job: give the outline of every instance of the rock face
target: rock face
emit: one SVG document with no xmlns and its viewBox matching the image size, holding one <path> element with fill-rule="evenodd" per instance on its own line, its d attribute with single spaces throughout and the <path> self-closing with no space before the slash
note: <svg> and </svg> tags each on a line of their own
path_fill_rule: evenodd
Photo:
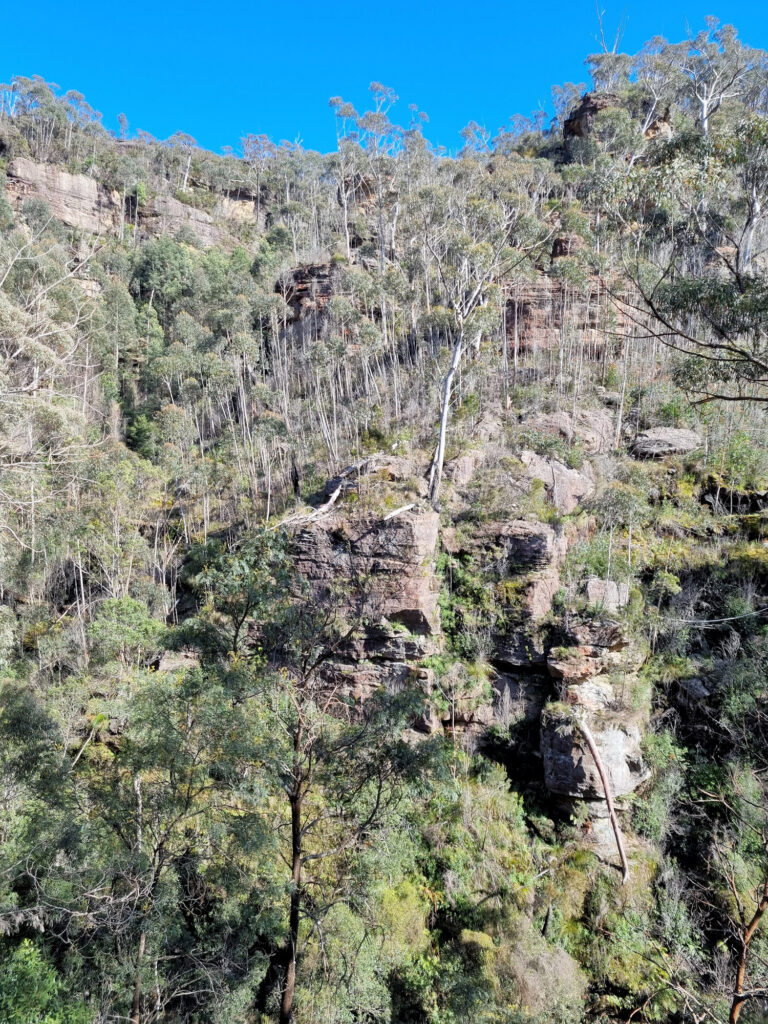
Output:
<svg viewBox="0 0 768 1024">
<path fill-rule="evenodd" d="M 291 311 L 291 322 L 296 323 L 306 320 L 321 313 L 333 295 L 332 265 L 327 263 L 301 266 L 289 272 L 274 290 L 282 293 Z"/>
<path fill-rule="evenodd" d="M 324 494 L 337 496 L 325 515 L 297 526 L 292 542 L 295 565 L 319 605 L 337 608 L 340 618 L 363 624 L 322 668 L 323 682 L 340 696 L 363 702 L 380 688 L 392 693 L 416 684 L 431 701 L 409 735 L 442 731 L 461 735 L 464 743 L 482 742 L 491 725 L 509 731 L 505 755 L 522 777 L 538 782 L 542 765 L 545 785 L 556 797 L 593 801 L 593 817 L 604 812 L 603 792 L 596 768 L 574 723 L 585 720 L 593 734 L 616 798 L 632 792 L 648 777 L 639 748 L 650 710 L 637 706 L 637 674 L 646 652 L 629 640 L 618 623 L 585 617 L 560 628 L 551 619 L 553 600 L 560 586 L 560 571 L 571 543 L 589 531 L 585 517 L 554 526 L 532 518 L 468 524 L 440 529 L 439 514 L 416 503 L 387 519 L 383 512 L 358 511 L 377 492 L 366 489 L 379 480 L 390 497 L 404 495 L 421 475 L 412 459 L 378 454 L 352 466 L 327 483 Z M 466 661 L 448 659 L 438 676 L 425 660 L 445 649 L 438 605 L 442 580 L 434 569 L 439 540 L 455 568 L 492 596 L 484 628 L 484 670 L 475 675 Z M 578 471 L 530 453 L 529 470 L 554 473 L 553 493 L 561 507 L 569 508 L 595 485 L 590 470 Z M 594 578 L 586 581 L 589 603 L 602 604 L 604 611 L 627 601 L 626 587 Z M 552 646 L 552 633 L 559 628 L 560 646 Z M 560 700 L 552 702 L 554 687 Z"/>
<path fill-rule="evenodd" d="M 47 202 L 54 216 L 65 224 L 91 234 L 117 234 L 121 221 L 122 199 L 117 191 L 110 192 L 86 175 L 69 173 L 58 165 L 40 164 L 25 158 L 16 158 L 9 167 L 7 174 L 7 192 L 12 205 L 17 206 L 25 200 L 36 198 Z M 183 229 L 189 229 L 204 246 L 233 243 L 231 228 L 238 229 L 241 225 L 263 223 L 263 216 L 257 217 L 254 197 L 225 195 L 219 197 L 211 213 L 185 203 L 170 195 L 158 195 L 139 210 L 139 230 L 147 235 L 176 234 Z"/>
<path fill-rule="evenodd" d="M 563 124 L 563 134 L 565 139 L 587 137 L 593 129 L 595 118 L 602 111 L 620 106 L 620 100 L 616 95 L 609 93 L 591 93 L 587 92 L 582 97 L 580 102 Z"/>
<path fill-rule="evenodd" d="M 12 205 L 17 206 L 29 199 L 41 199 L 49 205 L 53 216 L 70 226 L 92 234 L 103 234 L 115 232 L 119 220 L 120 212 L 120 198 L 116 192 L 108 192 L 93 179 L 81 174 L 74 175 L 55 165 L 38 164 L 25 158 L 17 158 L 9 165 L 7 173 L 7 192 Z"/>
<path fill-rule="evenodd" d="M 592 454 L 607 451 L 612 445 L 615 433 L 614 418 L 606 409 L 577 409 L 574 413 L 563 411 L 539 415 L 533 421 L 533 426 L 542 432 L 560 436 L 569 443 L 577 441 L 582 443 L 586 451 Z"/>
<path fill-rule="evenodd" d="M 636 437 L 632 447 L 632 454 L 639 458 L 659 458 L 679 454 L 686 454 L 700 447 L 703 443 L 701 436 L 694 431 L 686 429 L 659 427 L 642 432 Z"/>
<path fill-rule="evenodd" d="M 551 676 L 560 682 L 562 702 L 547 705 L 542 712 L 540 741 L 546 787 L 554 794 L 587 800 L 604 800 L 604 794 L 597 770 L 575 722 L 580 718 L 588 724 L 605 767 L 614 796 L 619 797 L 634 791 L 648 776 L 640 746 L 649 711 L 647 707 L 636 707 L 633 692 L 637 682 L 636 675 L 644 660 L 645 652 L 627 638 L 617 623 L 586 621 L 571 626 L 566 635 L 567 646 L 552 649 L 546 660 Z"/>
<path fill-rule="evenodd" d="M 584 238 L 576 233 L 569 233 L 556 237 L 553 241 L 551 253 L 552 259 L 556 259 L 570 256 L 584 249 L 586 245 Z"/>
<path fill-rule="evenodd" d="M 143 229 L 153 235 L 175 235 L 182 229 L 188 229 L 198 238 L 203 245 L 214 245 L 220 241 L 224 233 L 209 213 L 182 202 L 174 197 L 161 195 L 155 198 L 149 210 L 140 212 L 140 223 Z"/>
<path fill-rule="evenodd" d="M 560 586 L 560 571 L 570 544 L 581 531 L 573 524 L 555 527 L 533 520 L 510 520 L 483 524 L 459 535 L 455 529 L 445 528 L 442 537 L 443 547 L 449 553 L 463 560 L 468 559 L 487 577 L 490 585 L 497 580 L 502 591 L 507 590 L 513 603 L 509 617 L 503 617 L 493 627 L 491 660 L 503 669 L 543 666 L 545 662 L 545 647 L 539 627 L 551 610 L 554 597 Z"/>
<path fill-rule="evenodd" d="M 336 606 L 342 616 L 363 618 L 362 634 L 349 643 L 327 670 L 326 677 L 360 700 L 381 685 L 396 691 L 412 675 L 418 675 L 417 661 L 438 650 L 440 630 L 438 599 L 439 587 L 433 564 L 438 536 L 439 516 L 435 511 L 411 510 L 384 522 L 380 515 L 364 514 L 350 520 L 339 512 L 299 530 L 293 540 L 295 565 L 319 601 Z"/>
<path fill-rule="evenodd" d="M 526 476 L 530 481 L 538 480 L 544 484 L 547 496 L 557 510 L 565 514 L 573 512 L 584 499 L 589 497 L 594 493 L 595 487 L 594 475 L 590 466 L 586 464 L 580 469 L 573 469 L 556 459 L 541 456 L 531 451 L 522 451 L 520 459 L 526 469 Z"/>
<path fill-rule="evenodd" d="M 199 666 L 200 662 L 199 654 L 193 651 L 184 649 L 179 651 L 173 651 L 167 650 L 162 653 L 156 667 L 158 671 L 165 672 L 188 671 Z"/>
<path fill-rule="evenodd" d="M 768 508 L 768 492 L 762 492 L 732 489 L 724 486 L 716 478 L 710 477 L 701 497 L 701 501 L 711 506 L 714 511 L 720 514 L 757 515 Z"/>
<path fill-rule="evenodd" d="M 568 235 L 557 238 L 553 244 L 550 267 L 540 266 L 537 274 L 529 279 L 519 281 L 510 289 L 505 312 L 506 335 L 510 352 L 555 349 L 578 337 L 585 350 L 595 359 L 602 350 L 605 342 L 606 317 L 610 315 L 605 288 L 597 275 L 589 276 L 583 287 L 575 290 L 559 275 L 547 272 L 556 269 L 559 261 L 577 255 L 581 247 L 576 235 Z M 631 330 L 632 324 L 622 311 L 611 309 L 610 316 L 615 317 L 613 330 Z"/>
<path fill-rule="evenodd" d="M 241 193 L 237 195 L 222 195 L 218 200 L 214 212 L 214 216 L 237 224 L 256 225 L 260 228 L 264 226 L 265 217 L 263 212 L 256 202 L 256 196 Z"/>
<path fill-rule="evenodd" d="M 557 711 L 550 704 L 542 714 L 541 750 L 547 788 L 554 794 L 591 801 L 604 800 L 603 788 L 597 769 L 577 726 L 572 726 L 570 714 Z M 609 780 L 613 797 L 618 798 L 634 792 L 649 774 L 643 763 L 640 747 L 642 736 L 641 723 L 624 714 L 607 712 L 590 718 L 589 725 Z"/>
<path fill-rule="evenodd" d="M 668 106 L 661 116 L 651 122 L 644 132 L 644 136 L 645 140 L 660 139 L 664 141 L 668 141 L 674 136 L 674 130 L 670 118 L 670 109 Z"/>
<path fill-rule="evenodd" d="M 185 203 L 171 195 L 158 195 L 146 209 L 139 210 L 139 221 L 140 229 L 152 236 L 167 234 L 175 235 L 183 229 L 193 233 L 203 246 L 232 245 L 234 241 L 233 233 L 244 225 L 256 225 L 264 219 L 257 220 L 255 200 L 220 196 L 217 200 L 212 213 Z"/>
<path fill-rule="evenodd" d="M 627 583 L 620 583 L 610 580 L 603 580 L 596 577 L 591 577 L 586 582 L 585 589 L 588 603 L 601 608 L 609 614 L 614 614 L 621 608 L 626 606 L 629 601 L 629 587 Z"/>
</svg>

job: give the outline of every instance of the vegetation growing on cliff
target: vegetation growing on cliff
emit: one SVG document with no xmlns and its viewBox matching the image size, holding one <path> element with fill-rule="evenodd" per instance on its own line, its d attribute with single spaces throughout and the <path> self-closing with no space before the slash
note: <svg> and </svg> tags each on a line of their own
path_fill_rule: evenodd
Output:
<svg viewBox="0 0 768 1024">
<path fill-rule="evenodd" d="M 605 51 L 589 58 L 592 88 L 560 87 L 551 125 L 520 117 L 495 137 L 473 122 L 456 158 L 432 148 L 417 110 L 401 128 L 393 91 L 374 82 L 367 113 L 334 96 L 338 151 L 324 155 L 248 135 L 235 156 L 204 153 L 190 136 L 113 138 L 83 97 L 28 78 L 0 88 L 0 1017 L 15 1024 L 107 1022 L 494 1022 L 761 1020 L 766 1011 L 768 875 L 765 682 L 768 661 L 766 245 L 768 56 L 713 22 L 697 38 L 674 46 L 656 38 L 634 56 Z M 627 750 L 613 767 L 631 869 L 623 886 L 586 753 L 568 745 L 574 707 Z M 322 573 L 296 546 L 332 515 Z M 439 554 L 417 530 L 424 521 L 441 527 Z M 382 529 L 409 516 L 410 531 L 389 542 Z"/>
</svg>

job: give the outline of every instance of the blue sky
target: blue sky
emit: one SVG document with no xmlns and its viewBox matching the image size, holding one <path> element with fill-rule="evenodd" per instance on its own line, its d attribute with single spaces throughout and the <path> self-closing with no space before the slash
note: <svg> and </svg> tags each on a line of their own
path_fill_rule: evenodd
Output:
<svg viewBox="0 0 768 1024">
<path fill-rule="evenodd" d="M 597 21 L 594 0 L 470 0 L 362 2 L 293 0 L 289 3 L 231 0 L 227 3 L 166 2 L 121 4 L 83 0 L 77 6 L 48 0 L 31 3 L 5 0 L 0 21 L 0 79 L 36 73 L 66 89 L 77 88 L 103 116 L 106 127 L 116 128 L 118 112 L 126 112 L 132 131 L 141 128 L 162 139 L 179 130 L 191 133 L 201 145 L 217 151 L 249 132 L 269 134 L 275 141 L 300 139 L 305 148 L 327 150 L 335 147 L 334 123 L 327 99 L 338 94 L 365 110 L 368 84 L 375 79 L 395 89 L 401 99 L 392 112 L 393 120 L 407 123 L 409 102 L 429 114 L 426 136 L 453 151 L 461 145 L 459 131 L 471 118 L 495 131 L 513 114 L 548 104 L 552 84 L 586 80 L 585 56 L 596 48 Z M 635 51 L 651 36 L 661 34 L 676 41 L 702 26 L 709 13 L 736 25 L 744 42 L 768 49 L 768 5 L 765 0 L 730 0 L 715 7 L 707 0 L 604 0 L 606 33 L 613 32 L 625 11 L 622 50 Z"/>
</svg>

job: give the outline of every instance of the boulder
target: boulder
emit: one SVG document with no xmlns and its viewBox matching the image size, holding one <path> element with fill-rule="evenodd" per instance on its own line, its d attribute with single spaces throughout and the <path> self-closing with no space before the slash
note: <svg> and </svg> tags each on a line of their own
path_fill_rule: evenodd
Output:
<svg viewBox="0 0 768 1024">
<path fill-rule="evenodd" d="M 605 409 L 578 409 L 573 413 L 563 410 L 556 412 L 537 416 L 533 422 L 534 427 L 541 432 L 560 436 L 570 444 L 574 441 L 580 441 L 590 454 L 605 451 L 612 447 L 615 429 L 612 415 Z"/>
<path fill-rule="evenodd" d="M 524 466 L 528 480 L 539 480 L 543 482 L 549 499 L 558 511 L 565 514 L 572 513 L 584 499 L 589 497 L 595 492 L 595 481 L 593 472 L 588 463 L 578 470 L 569 467 L 557 459 L 541 456 L 531 451 L 526 450 L 521 453 L 520 460 Z"/>
<path fill-rule="evenodd" d="M 622 403 L 622 395 L 620 391 L 607 391 L 604 389 L 598 394 L 601 402 L 612 409 L 618 409 Z"/>
<path fill-rule="evenodd" d="M 364 514 L 353 519 L 343 517 L 338 513 L 303 526 L 294 536 L 293 545 L 296 570 L 308 583 L 318 600 L 335 601 L 340 609 L 350 611 L 351 605 L 363 600 L 365 618 L 373 621 L 381 619 L 407 627 L 411 633 L 430 636 L 439 632 L 438 583 L 432 568 L 439 528 L 439 514 L 431 510 L 411 510 L 387 521 L 375 514 Z"/>
<path fill-rule="evenodd" d="M 459 489 L 466 487 L 471 481 L 477 469 L 483 461 L 483 453 L 480 449 L 457 457 L 446 464 L 445 475 Z"/>
<path fill-rule="evenodd" d="M 433 567 L 440 516 L 434 511 L 409 510 L 387 521 L 369 512 L 349 519 L 340 509 L 325 518 L 300 526 L 291 541 L 296 569 L 307 583 L 317 603 L 336 608 L 341 618 L 362 620 L 362 628 L 325 663 L 321 672 L 327 684 L 338 688 L 340 693 L 362 701 L 379 687 L 395 693 L 413 681 L 428 694 L 431 684 L 419 662 L 440 649 L 441 636 L 438 602 L 439 584 Z"/>
<path fill-rule="evenodd" d="M 186 671 L 198 667 L 200 663 L 200 657 L 197 652 L 185 649 L 177 651 L 167 650 L 163 652 L 157 664 L 157 671 L 168 672 Z"/>
<path fill-rule="evenodd" d="M 603 672 L 605 665 L 602 658 L 602 648 L 588 645 L 559 647 L 551 649 L 547 657 L 547 667 L 551 676 L 569 686 L 580 683 Z"/>
<path fill-rule="evenodd" d="M 541 749 L 546 787 L 554 794 L 585 800 L 604 800 L 604 792 L 596 766 L 579 731 L 570 707 L 555 704 L 545 707 L 541 720 Z M 607 774 L 613 797 L 617 798 L 633 792 L 650 776 L 643 761 L 641 747 L 643 732 L 642 723 L 636 714 L 604 711 L 590 714 L 583 711 Z"/>
<path fill-rule="evenodd" d="M 604 580 L 597 577 L 590 577 L 587 581 L 585 587 L 588 605 L 601 607 L 608 614 L 614 614 L 621 608 L 626 606 L 629 602 L 629 585 L 625 583 L 620 583 L 610 580 Z"/>
<path fill-rule="evenodd" d="M 660 458 L 673 455 L 686 454 L 700 447 L 703 443 L 702 437 L 693 430 L 676 428 L 660 427 L 650 429 L 638 434 L 633 443 L 631 453 L 638 458 Z"/>
<path fill-rule="evenodd" d="M 547 657 L 547 666 L 551 676 L 561 681 L 567 687 L 581 683 L 596 676 L 618 673 L 628 677 L 634 675 L 645 661 L 646 652 L 642 646 L 626 637 L 618 623 L 593 620 L 573 623 L 565 633 L 566 644 L 551 648 Z"/>
</svg>

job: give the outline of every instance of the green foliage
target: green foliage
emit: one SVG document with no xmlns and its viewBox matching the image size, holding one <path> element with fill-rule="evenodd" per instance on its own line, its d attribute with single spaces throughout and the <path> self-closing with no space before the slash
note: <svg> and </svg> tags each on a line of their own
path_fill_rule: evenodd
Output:
<svg viewBox="0 0 768 1024">
<path fill-rule="evenodd" d="M 173 307 L 184 295 L 188 294 L 192 284 L 193 265 L 190 255 L 185 247 L 168 238 L 161 238 L 149 243 L 140 249 L 134 267 L 133 285 L 141 299 L 150 303 L 156 303 L 164 313 L 164 321 L 167 326 Z"/>
<path fill-rule="evenodd" d="M 83 98 L 35 78 L 14 80 L 3 109 L 2 167 L 19 157 L 82 175 L 117 198 L 113 229 L 98 244 L 53 218 L 43 195 L 12 208 L 0 197 L 0 450 L 3 462 L 0 562 L 0 1018 L 22 1024 L 129 1018 L 137 985 L 141 1016 L 204 1024 L 274 1019 L 293 940 L 298 946 L 295 1021 L 455 1024 L 676 1019 L 724 1015 L 740 929 L 765 878 L 767 563 L 759 493 L 767 487 L 763 420 L 768 292 L 760 249 L 768 206 L 768 140 L 763 113 L 765 55 L 742 46 L 731 28 L 714 26 L 679 46 L 658 39 L 637 55 L 602 52 L 588 60 L 603 107 L 567 140 L 559 134 L 584 89 L 571 83 L 556 91 L 557 122 L 519 118 L 495 140 L 472 122 L 456 160 L 430 149 L 416 115 L 405 131 L 389 120 L 392 91 L 373 83 L 373 110 L 360 115 L 337 96 L 338 152 L 325 155 L 248 136 L 242 158 L 205 153 L 189 137 L 113 139 Z M 626 888 L 592 851 L 588 805 L 565 821 L 541 782 L 535 702 L 555 695 L 539 671 L 540 645 L 557 658 L 589 575 L 633 585 L 621 630 L 646 636 L 656 652 L 640 679 L 611 668 L 619 715 L 654 710 L 643 752 L 653 778 L 621 811 L 633 866 Z M 442 640 L 382 619 L 371 593 L 405 551 L 385 513 L 413 502 L 414 531 L 426 530 L 424 483 L 442 402 L 441 381 L 460 330 L 466 346 L 449 401 L 448 456 L 472 452 L 474 478 L 446 489 L 441 516 L 469 552 L 440 556 Z M 491 706 L 493 670 L 507 674 L 507 640 L 521 651 L 536 630 L 536 655 L 515 681 L 526 694 L 528 748 L 500 724 L 480 737 L 474 711 Z M 559 518 L 541 480 L 528 485 L 516 456 L 524 447 L 574 468 L 593 467 L 597 492 L 578 517 Z M 523 572 L 486 541 L 487 524 L 519 519 L 555 524 L 557 555 Z M 541 410 L 621 418 L 618 449 L 598 453 L 531 427 Z M 642 464 L 622 449 L 638 429 L 694 426 L 706 441 L 692 456 Z M 319 516 L 326 478 L 368 454 L 391 460 Z M 305 544 L 316 533 L 329 541 L 330 578 L 297 578 L 291 537 Z M 368 566 L 374 586 L 343 585 L 347 554 L 364 552 L 373 534 L 382 544 Z M 544 623 L 529 621 L 533 576 L 559 593 Z M 423 737 L 426 679 L 430 702 L 452 735 Z M 749 983 L 765 987 L 766 941 L 757 931 Z M 737 81 L 739 96 L 719 95 L 705 111 L 699 85 Z M 152 670 L 167 649 L 178 649 L 174 671 Z M 721 486 L 733 509 L 701 502 Z M 465 750 L 481 743 L 506 769 Z M 346 526 L 355 517 L 371 532 L 356 540 Z"/>
<path fill-rule="evenodd" d="M 573 469 L 581 469 L 584 464 L 584 452 L 582 447 L 578 442 L 568 444 L 558 436 L 533 430 L 526 430 L 518 433 L 518 442 L 521 448 L 529 448 L 543 457 L 557 459 Z"/>
<path fill-rule="evenodd" d="M 156 430 L 148 414 L 140 413 L 126 426 L 126 444 L 134 451 L 143 458 L 151 460 L 155 453 L 155 444 Z"/>
<path fill-rule="evenodd" d="M 475 566 L 470 559 L 462 560 L 445 555 L 441 557 L 437 569 L 442 572 L 445 583 L 439 598 L 442 628 L 449 642 L 451 651 L 458 657 L 470 661 L 478 657 L 483 651 L 483 632 L 489 626 L 489 616 L 493 603 L 493 582 Z"/>
<path fill-rule="evenodd" d="M 713 452 L 710 458 L 725 485 L 732 487 L 757 490 L 763 489 L 768 477 L 768 454 L 764 446 L 746 431 L 736 431 L 727 441 L 720 452 Z"/>
<path fill-rule="evenodd" d="M 105 663 L 113 661 L 137 665 L 151 661 L 161 646 L 164 629 L 162 624 L 148 615 L 145 604 L 132 598 L 108 598 L 100 604 L 94 618 L 88 627 L 88 637 L 94 659 L 98 662 Z"/>
<path fill-rule="evenodd" d="M 25 938 L 16 946 L 0 953 L 0 1018 L 7 1024 L 85 1024 L 92 1019 L 92 1014 L 84 1003 L 69 994 L 63 981 L 35 943 Z"/>
<path fill-rule="evenodd" d="M 685 761 L 685 749 L 678 746 L 673 735 L 667 731 L 646 735 L 643 744 L 643 756 L 652 773 L 651 787 L 632 806 L 632 823 L 637 832 L 659 845 L 663 844 L 674 831 L 673 810 L 684 783 Z"/>
</svg>

